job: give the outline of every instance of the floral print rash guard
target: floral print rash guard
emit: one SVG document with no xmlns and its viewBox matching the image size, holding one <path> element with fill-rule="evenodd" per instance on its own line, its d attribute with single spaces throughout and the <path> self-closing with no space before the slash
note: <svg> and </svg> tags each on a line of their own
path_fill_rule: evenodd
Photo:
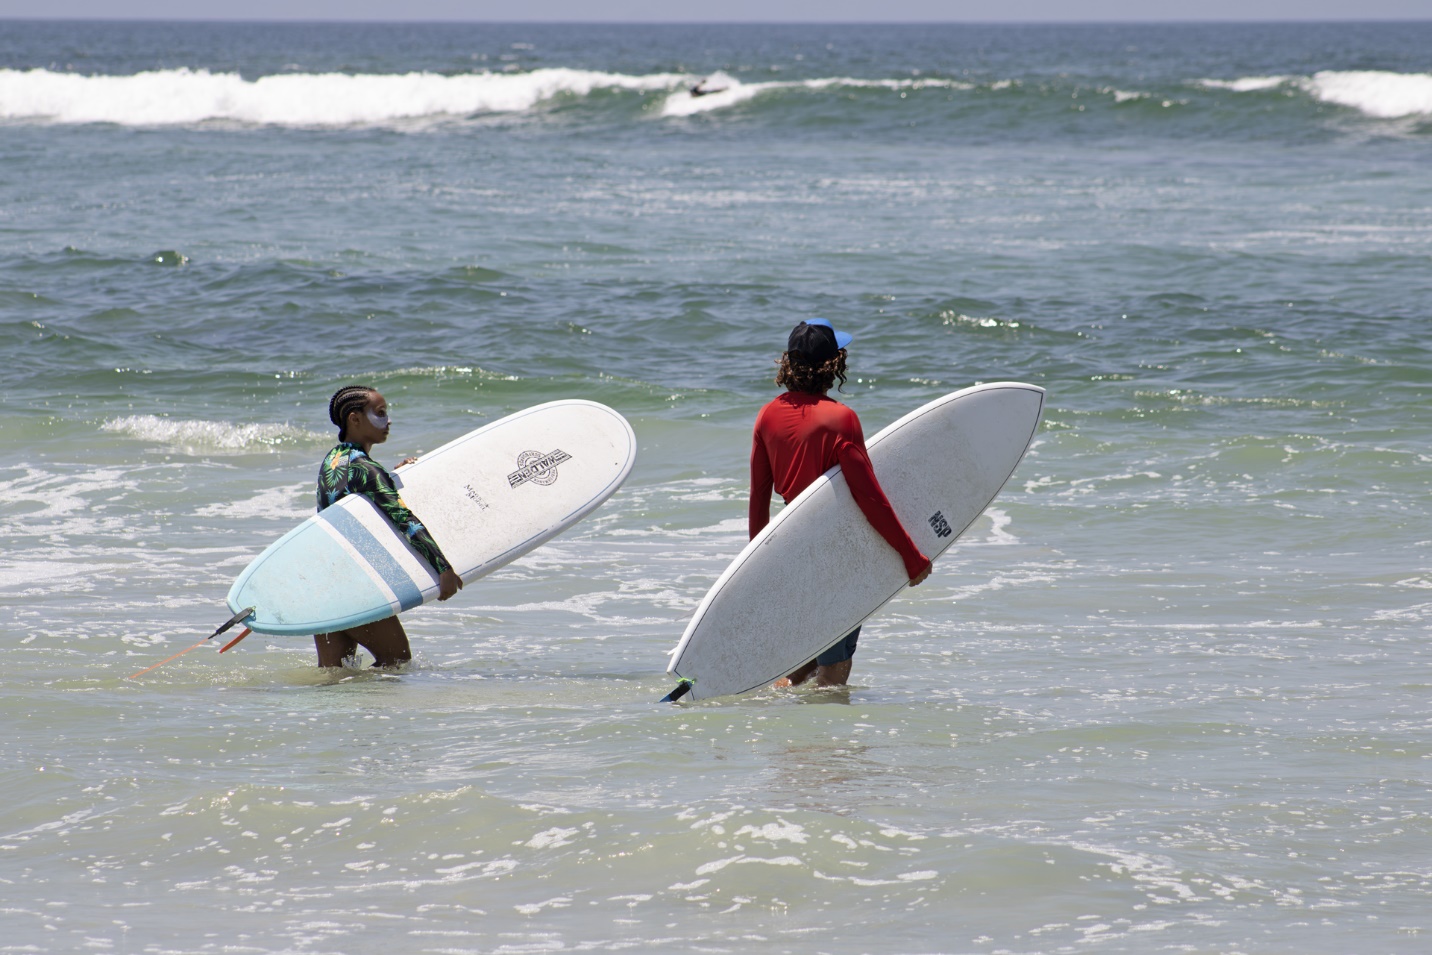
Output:
<svg viewBox="0 0 1432 955">
<path fill-rule="evenodd" d="M 396 527 L 404 532 L 412 545 L 440 575 L 452 567 L 431 535 L 399 496 L 390 474 L 359 447 L 347 442 L 341 442 L 327 454 L 320 468 L 317 492 L 317 508 L 320 512 L 348 494 L 357 493 L 367 497 Z"/>
</svg>

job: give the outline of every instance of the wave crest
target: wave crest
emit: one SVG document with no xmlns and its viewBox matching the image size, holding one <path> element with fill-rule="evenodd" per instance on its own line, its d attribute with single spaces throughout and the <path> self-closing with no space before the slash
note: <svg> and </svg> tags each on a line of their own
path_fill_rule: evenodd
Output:
<svg viewBox="0 0 1432 955">
<path fill-rule="evenodd" d="M 126 435 L 146 441 L 188 449 L 211 451 L 252 451 L 290 445 L 304 445 L 328 442 L 327 436 L 286 424 L 233 424 L 228 422 L 165 418 L 152 415 L 133 415 L 107 420 L 101 426 L 102 431 Z"/>
<path fill-rule="evenodd" d="M 0 120 L 43 120 L 60 124 L 109 123 L 130 126 L 179 125 L 221 120 L 248 124 L 311 127 L 367 125 L 424 117 L 520 112 L 563 93 L 584 96 L 598 89 L 665 90 L 686 80 L 676 73 L 639 76 L 560 68 L 514 73 L 433 74 L 275 74 L 248 81 L 238 74 L 185 69 L 142 72 L 125 76 L 83 75 L 37 69 L 22 71 L 0 68 Z"/>
<path fill-rule="evenodd" d="M 1202 79 L 1197 83 L 1205 88 L 1227 90 L 1238 93 L 1259 92 L 1285 87 L 1302 90 L 1318 101 L 1355 109 L 1371 117 L 1388 119 L 1432 114 L 1432 73 L 1401 73 L 1386 71 L 1329 71 L 1317 72 L 1309 77 L 1279 76 L 1263 76 L 1245 77 L 1233 80 Z"/>
<path fill-rule="evenodd" d="M 110 123 L 125 126 L 191 125 L 208 122 L 310 128 L 378 126 L 496 114 L 521 113 L 560 96 L 585 97 L 604 89 L 659 94 L 652 116 L 681 117 L 730 108 L 771 92 L 815 93 L 836 90 L 887 90 L 900 95 L 927 89 L 1002 91 L 1020 85 L 1016 79 L 981 85 L 940 77 L 870 78 L 835 77 L 747 83 L 720 72 L 703 77 L 672 73 L 637 75 L 565 68 L 544 68 L 527 72 L 443 74 L 424 72 L 397 74 L 298 73 L 269 75 L 248 81 L 238 74 L 186 68 L 142 72 L 129 75 L 85 75 L 40 69 L 0 69 L 0 121 L 67 124 Z M 1279 91 L 1305 94 L 1318 101 L 1354 109 L 1374 118 L 1392 118 L 1432 114 L 1432 73 L 1327 70 L 1307 76 L 1275 75 L 1195 80 L 1192 85 L 1239 94 Z M 1107 89 L 1117 103 L 1158 98 L 1156 94 Z"/>
<path fill-rule="evenodd" d="M 1381 118 L 1395 118 L 1432 113 L 1432 74 L 1405 74 L 1380 71 L 1322 71 L 1299 84 L 1319 100 L 1356 109 L 1370 116 Z"/>
<path fill-rule="evenodd" d="M 906 91 L 932 88 L 968 90 L 977 88 L 972 83 L 938 78 L 922 79 L 863 79 L 846 77 L 824 78 L 790 81 L 777 81 L 745 84 L 723 73 L 716 73 L 702 80 L 700 84 L 709 84 L 713 91 L 697 93 L 695 89 L 684 89 L 673 93 L 666 99 L 661 111 L 662 116 L 687 116 L 733 106 L 751 99 L 762 93 L 773 90 L 804 90 L 822 91 L 834 88 L 847 89 L 882 89 L 894 91 Z"/>
</svg>

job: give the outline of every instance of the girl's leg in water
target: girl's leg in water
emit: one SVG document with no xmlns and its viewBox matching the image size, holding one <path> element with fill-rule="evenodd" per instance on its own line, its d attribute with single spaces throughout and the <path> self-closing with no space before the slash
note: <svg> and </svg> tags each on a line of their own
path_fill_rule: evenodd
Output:
<svg viewBox="0 0 1432 955">
<path fill-rule="evenodd" d="M 370 624 L 331 633 L 314 635 L 319 667 L 332 667 L 341 666 L 344 659 L 355 654 L 359 645 L 373 654 L 375 667 L 396 667 L 411 660 L 411 651 L 407 636 L 398 618 L 394 616 Z"/>
</svg>

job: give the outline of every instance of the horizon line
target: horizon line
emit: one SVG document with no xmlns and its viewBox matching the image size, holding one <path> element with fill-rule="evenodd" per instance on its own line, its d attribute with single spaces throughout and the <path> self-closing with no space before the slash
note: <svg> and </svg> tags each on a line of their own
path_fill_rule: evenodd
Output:
<svg viewBox="0 0 1432 955">
<path fill-rule="evenodd" d="M 191 17 L 105 16 L 65 15 L 42 17 L 0 15 L 0 23 L 116 23 L 278 25 L 451 25 L 524 26 L 765 26 L 1100 26 L 1115 25 L 1138 26 L 1215 26 L 1351 24 L 1432 24 L 1432 17 L 1379 16 L 1255 18 L 1242 19 L 1216 18 L 1139 19 L 1131 18 L 1095 18 L 1079 20 L 1041 19 L 934 19 L 857 20 L 627 20 L 537 19 L 455 19 L 443 17 L 409 19 L 296 17 L 288 18 L 256 17 Z"/>
</svg>

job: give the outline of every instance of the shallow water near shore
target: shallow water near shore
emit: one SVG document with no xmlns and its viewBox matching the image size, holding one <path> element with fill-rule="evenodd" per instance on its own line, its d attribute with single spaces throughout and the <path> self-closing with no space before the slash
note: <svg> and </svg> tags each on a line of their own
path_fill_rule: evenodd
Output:
<svg viewBox="0 0 1432 955">
<path fill-rule="evenodd" d="M 660 951 L 839 953 L 1417 953 L 1432 945 L 1428 622 L 1432 244 L 1432 26 L 785 28 L 367 27 L 7 23 L 0 32 L 0 541 L 0 645 L 7 650 L 0 794 L 0 952 L 282 953 Z M 1025 380 L 1048 389 L 1045 426 L 1003 494 L 938 566 L 864 628 L 850 688 L 769 690 L 695 705 L 661 705 L 668 654 L 705 591 L 744 543 L 749 430 L 790 325 L 818 314 L 855 334 L 844 395 L 870 434 L 926 401 L 978 381 Z M 640 457 L 624 489 L 574 530 L 443 603 L 404 615 L 417 659 L 401 673 L 317 670 L 309 640 L 252 636 L 223 656 L 207 645 L 135 681 L 129 675 L 188 646 L 224 620 L 228 584 L 262 548 L 310 512 L 332 390 L 355 379 L 380 387 L 394 411 L 388 465 L 525 406 L 566 396 L 609 403 L 634 424 Z M 694 100 L 686 89 L 720 69 L 737 85 Z"/>
</svg>

